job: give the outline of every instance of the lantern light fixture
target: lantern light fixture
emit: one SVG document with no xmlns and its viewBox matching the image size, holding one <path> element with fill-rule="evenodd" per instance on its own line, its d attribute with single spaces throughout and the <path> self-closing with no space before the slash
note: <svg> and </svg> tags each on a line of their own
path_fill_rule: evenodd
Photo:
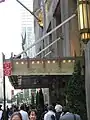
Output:
<svg viewBox="0 0 90 120">
<path fill-rule="evenodd" d="M 50 61 L 46 61 L 49 63 L 50 63 Z"/>
<path fill-rule="evenodd" d="M 34 64 L 34 61 L 32 61 L 32 64 Z"/>
<path fill-rule="evenodd" d="M 73 64 L 75 61 L 76 60 L 73 60 Z"/>
<path fill-rule="evenodd" d="M 54 63 L 57 61 L 53 60 L 53 64 Z"/>
<path fill-rule="evenodd" d="M 16 64 L 19 64 L 17 61 Z"/>
<path fill-rule="evenodd" d="M 90 39 L 90 0 L 78 0 L 78 19 L 80 34 L 81 39 L 86 45 Z"/>
<path fill-rule="evenodd" d="M 72 60 L 68 60 L 69 64 L 71 61 Z"/>
<path fill-rule="evenodd" d="M 24 64 L 24 62 L 21 62 L 21 64 Z"/>
<path fill-rule="evenodd" d="M 61 61 L 64 63 L 66 63 L 66 60 Z"/>
<path fill-rule="evenodd" d="M 41 63 L 39 62 L 41 61 L 37 61 L 37 64 Z"/>
</svg>

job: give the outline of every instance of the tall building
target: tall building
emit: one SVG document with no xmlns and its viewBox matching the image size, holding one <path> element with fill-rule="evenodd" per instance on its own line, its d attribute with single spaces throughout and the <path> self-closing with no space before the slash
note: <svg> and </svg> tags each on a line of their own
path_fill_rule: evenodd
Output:
<svg viewBox="0 0 90 120">
<path fill-rule="evenodd" d="M 21 32 L 23 36 L 24 37 L 26 33 L 26 40 L 24 44 L 24 49 L 28 48 L 34 41 L 34 19 L 32 15 L 23 7 L 21 5 Z M 33 1 L 31 0 L 21 0 L 21 1 L 26 7 L 32 11 L 33 11 Z M 27 51 L 27 56 L 31 58 L 34 57 L 35 53 L 34 47 L 32 48 L 31 49 Z M 25 58 L 25 53 L 24 56 Z"/>
</svg>

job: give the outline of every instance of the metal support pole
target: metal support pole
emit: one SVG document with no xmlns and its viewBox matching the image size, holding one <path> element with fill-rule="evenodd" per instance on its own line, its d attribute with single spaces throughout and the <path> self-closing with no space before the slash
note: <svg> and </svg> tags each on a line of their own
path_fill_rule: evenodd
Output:
<svg viewBox="0 0 90 120">
<path fill-rule="evenodd" d="M 27 49 L 23 51 L 19 54 L 14 57 L 16 58 L 27 51 L 34 46 L 40 42 L 52 33 L 61 27 L 72 19 L 77 15 L 75 14 L 74 14 L 71 16 L 63 22 L 56 27 L 51 30 L 51 31 L 47 33 L 34 43 L 27 48 Z"/>
<path fill-rule="evenodd" d="M 36 54 L 34 57 L 36 57 L 47 49 L 61 39 L 60 38 L 60 37 L 54 41 L 46 47 Z"/>
<path fill-rule="evenodd" d="M 3 71 L 3 91 L 4 101 L 4 105 L 3 103 L 4 107 L 4 120 L 6 120 L 6 101 L 5 88 L 5 76 Z M 5 56 L 2 52 L 3 64 L 4 65 L 5 60 Z M 3 68 L 4 68 L 4 67 L 3 66 Z"/>
<path fill-rule="evenodd" d="M 41 0 L 41 4 L 42 2 L 41 6 L 43 15 L 43 37 L 45 35 L 46 31 L 46 15 L 45 8 L 45 4 L 44 0 Z M 43 39 L 43 48 L 44 50 L 45 43 L 45 39 Z M 44 53 L 45 55 L 44 51 L 43 54 L 42 58 L 45 56 Z"/>
<path fill-rule="evenodd" d="M 19 4 L 23 6 L 29 13 L 30 11 L 30 15 L 31 14 L 39 21 L 40 21 L 38 17 L 30 10 L 23 4 L 18 0 L 16 0 Z"/>
<path fill-rule="evenodd" d="M 52 51 L 49 51 L 49 52 L 45 54 L 45 57 L 52 53 Z"/>
</svg>

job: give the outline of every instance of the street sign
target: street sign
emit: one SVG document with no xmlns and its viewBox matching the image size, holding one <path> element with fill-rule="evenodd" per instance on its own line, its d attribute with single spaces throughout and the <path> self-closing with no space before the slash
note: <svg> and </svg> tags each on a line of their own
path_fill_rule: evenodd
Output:
<svg viewBox="0 0 90 120">
<path fill-rule="evenodd" d="M 4 70 L 4 75 L 7 76 L 11 76 L 12 69 L 12 65 L 11 62 L 4 62 L 3 68 Z"/>
</svg>

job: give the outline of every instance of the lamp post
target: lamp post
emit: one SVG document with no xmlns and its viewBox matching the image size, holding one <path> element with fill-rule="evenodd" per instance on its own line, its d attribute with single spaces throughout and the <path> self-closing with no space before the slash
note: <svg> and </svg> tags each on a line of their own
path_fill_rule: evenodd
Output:
<svg viewBox="0 0 90 120">
<path fill-rule="evenodd" d="M 84 43 L 85 44 L 87 44 L 90 39 L 90 0 L 78 0 L 78 17 L 79 27 L 81 39 Z"/>
<path fill-rule="evenodd" d="M 90 88 L 90 83 L 89 76 L 88 67 L 89 63 L 88 65 L 89 61 L 87 52 L 88 46 L 89 43 L 88 43 L 90 40 L 90 0 L 77 0 L 78 2 L 78 19 L 79 25 L 80 35 L 81 39 L 86 46 L 85 45 L 84 53 L 85 67 L 85 71 L 84 69 L 85 73 L 85 85 L 86 95 L 86 99 L 87 113 L 88 120 L 90 120 L 90 92 L 89 94 Z"/>
</svg>

